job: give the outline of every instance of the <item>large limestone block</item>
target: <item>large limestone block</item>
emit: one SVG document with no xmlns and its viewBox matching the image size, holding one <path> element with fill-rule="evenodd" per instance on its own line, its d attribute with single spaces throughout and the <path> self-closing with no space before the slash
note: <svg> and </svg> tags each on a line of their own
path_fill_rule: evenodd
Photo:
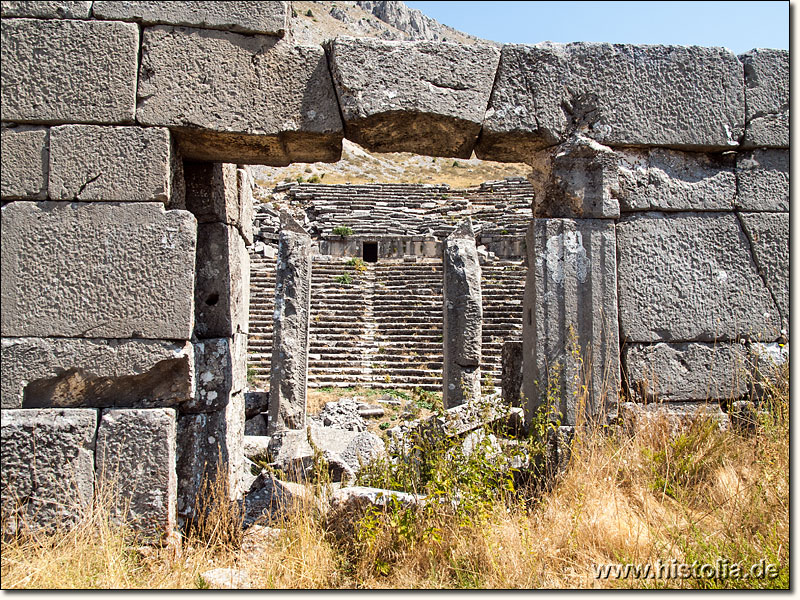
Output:
<svg viewBox="0 0 800 600">
<path fill-rule="evenodd" d="M 737 184 L 734 169 L 734 157 L 729 154 L 706 154 L 682 152 L 660 148 L 643 150 L 628 149 L 617 151 L 620 158 L 619 183 L 619 196 L 620 208 L 624 212 L 655 210 L 670 211 L 709 211 L 732 210 L 737 195 Z"/>
<path fill-rule="evenodd" d="M 270 384 L 270 400 L 268 416 L 268 430 L 270 434 L 283 429 L 301 429 L 305 428 L 311 283 L 312 268 L 311 237 L 290 217 L 285 213 L 281 215 L 281 230 L 278 250 Z"/>
<path fill-rule="evenodd" d="M 88 19 L 92 5 L 92 1 L 4 1 L 0 3 L 0 14 L 3 18 L 12 17 L 27 17 L 51 19 Z"/>
<path fill-rule="evenodd" d="M 0 472 L 3 520 L 6 531 L 24 528 L 23 522 L 32 528 L 54 529 L 60 526 L 75 523 L 92 503 L 94 496 L 95 437 L 97 426 L 97 411 L 90 409 L 45 409 L 41 410 L 2 410 L 2 468 Z"/>
<path fill-rule="evenodd" d="M 154 340 L 125 340 L 54 338 L 3 338 L 2 343 L 2 401 L 2 408 L 83 407 L 129 407 L 144 408 L 174 406 L 188 402 L 194 397 L 195 378 L 193 350 L 191 343 Z"/>
<path fill-rule="evenodd" d="M 789 150 L 775 149 L 758 149 L 751 152 L 741 153 L 737 156 L 736 168 L 737 186 L 737 208 L 748 211 L 767 211 L 788 212 L 790 203 L 789 190 Z"/>
<path fill-rule="evenodd" d="M 561 413 L 561 425 L 574 425 L 583 419 L 602 415 L 617 399 L 620 382 L 615 226 L 612 220 L 535 219 L 529 226 L 526 241 L 529 268 L 525 288 L 523 319 L 523 390 L 526 406 L 526 420 L 530 420 L 541 407 Z"/>
<path fill-rule="evenodd" d="M 0 319 L 3 336 L 136 338 L 184 340 L 191 338 L 194 312 L 193 300 L 196 223 L 193 215 L 184 211 L 165 211 L 163 205 L 155 203 L 111 204 L 107 203 L 13 202 L 2 207 L 2 312 Z"/>
<path fill-rule="evenodd" d="M 137 26 L 131 23 L 69 20 L 9 19 L 2 21 L 1 67 L 2 91 L 1 103 L 3 120 L 55 123 L 128 123 L 134 120 L 136 96 L 137 59 L 139 48 L 139 34 Z"/>
<path fill-rule="evenodd" d="M 755 49 L 738 57 L 744 65 L 747 125 L 742 146 L 746 148 L 763 147 L 789 148 L 789 51 L 777 49 Z"/>
<path fill-rule="evenodd" d="M 640 402 L 705 401 L 720 401 L 737 400 L 748 394 L 747 351 L 744 345 L 725 343 L 716 344 L 702 343 L 684 343 L 678 344 L 658 343 L 653 345 L 632 344 L 625 347 L 623 353 L 628 388 L 634 399 Z"/>
<path fill-rule="evenodd" d="M 176 131 L 182 154 L 187 158 L 222 162 L 257 163 L 285 166 L 292 162 L 336 161 L 340 158 L 343 131 L 340 114 L 324 51 L 321 47 L 296 45 L 272 37 L 176 27 L 156 26 L 144 30 L 138 97 L 137 120 L 144 125 L 167 126 Z"/>
<path fill-rule="evenodd" d="M 243 33 L 269 34 L 282 36 L 288 28 L 289 1 L 232 1 L 218 2 L 196 1 L 96 1 L 93 5 L 93 15 L 98 19 L 132 20 L 148 25 L 163 24 L 226 30 Z"/>
<path fill-rule="evenodd" d="M 184 403 L 181 407 L 182 413 L 205 412 L 215 412 L 225 408 L 232 394 L 243 393 L 246 383 L 247 355 L 246 357 L 247 339 L 246 334 L 235 334 L 233 337 L 201 340 L 194 343 L 197 390 L 195 401 Z"/>
<path fill-rule="evenodd" d="M 534 45 L 507 45 L 503 46 L 499 70 L 476 153 L 482 159 L 513 161 L 526 161 L 533 151 L 563 141 L 572 131 L 579 131 L 605 145 L 661 146 L 691 150 L 725 150 L 736 146 L 744 128 L 744 89 L 741 64 L 728 49 L 678 46 L 583 43 L 558 44 L 546 42 Z"/>
<path fill-rule="evenodd" d="M 100 492 L 110 504 L 111 518 L 128 524 L 148 539 L 158 539 L 172 532 L 176 524 L 177 479 L 176 474 L 176 414 L 174 408 L 152 409 L 111 409 L 103 411 L 97 434 L 97 478 Z"/>
<path fill-rule="evenodd" d="M 446 42 L 410 41 L 387 41 L 370 38 L 337 37 L 328 47 L 332 71 L 349 139 L 373 151 L 404 151 L 436 156 L 470 157 L 482 124 L 499 60 L 498 48 L 479 45 L 470 46 Z"/>
<path fill-rule="evenodd" d="M 756 343 L 749 346 L 750 371 L 752 378 L 752 391 L 754 399 L 759 399 L 767 395 L 772 395 L 776 392 L 785 389 L 789 382 L 789 360 L 790 348 L 788 343 L 770 343 L 766 344 Z"/>
<path fill-rule="evenodd" d="M 529 160 L 532 170 L 528 177 L 534 191 L 533 214 L 537 217 L 598 218 L 619 218 L 620 208 L 618 199 L 620 177 L 619 158 L 612 150 L 582 135 L 577 135 L 565 143 L 548 150 L 534 153 Z"/>
<path fill-rule="evenodd" d="M 48 150 L 48 129 L 44 127 L 19 126 L 9 127 L 4 124 L 0 130 L 0 159 L 1 163 L 0 174 L 0 195 L 3 201 L 15 199 L 45 199 L 47 195 L 47 182 L 49 161 Z"/>
<path fill-rule="evenodd" d="M 204 500 L 209 500 L 209 491 L 216 482 L 232 501 L 239 496 L 244 463 L 244 405 L 243 394 L 232 395 L 224 409 L 211 413 L 186 414 L 178 416 L 177 443 L 177 466 L 178 488 L 177 513 L 182 526 L 197 516 L 197 510 Z"/>
<path fill-rule="evenodd" d="M 235 226 L 239 231 L 248 246 L 253 242 L 253 225 L 254 213 L 252 193 L 252 181 L 245 170 L 236 168 L 235 164 L 186 161 L 184 165 L 184 175 L 186 183 L 186 206 L 197 218 L 199 223 L 210 223 L 217 222 Z"/>
<path fill-rule="evenodd" d="M 244 333 L 248 332 L 249 288 L 250 273 L 249 264 L 249 256 L 244 241 L 236 228 L 220 223 L 207 223 L 198 225 L 197 271 L 195 292 L 196 314 L 196 335 L 201 338 L 229 337 L 237 333 Z"/>
<path fill-rule="evenodd" d="M 757 270 L 750 251 L 750 244 L 734 213 L 695 213 L 670 215 L 661 213 L 646 213 L 622 218 L 617 226 L 620 326 L 623 339 L 628 342 L 647 342 L 726 341 L 742 337 L 773 340 L 778 337 L 780 326 L 780 314 Z"/>
<path fill-rule="evenodd" d="M 451 408 L 480 397 L 481 391 L 482 331 L 483 314 L 481 284 L 481 270 L 471 221 L 468 217 L 458 225 L 445 241 L 443 256 L 443 302 L 444 306 L 443 325 L 443 400 L 445 408 Z"/>
<path fill-rule="evenodd" d="M 89 125 L 68 125 L 52 128 L 50 134 L 49 197 L 54 200 L 145 201 L 167 202 L 170 198 L 172 174 L 171 141 L 169 131 L 164 128 L 117 127 Z"/>
<path fill-rule="evenodd" d="M 790 219 L 788 213 L 741 213 L 741 218 L 746 234 L 751 242 L 756 264 L 780 312 L 782 326 L 781 336 L 787 339 L 789 335 L 789 225 Z"/>
</svg>

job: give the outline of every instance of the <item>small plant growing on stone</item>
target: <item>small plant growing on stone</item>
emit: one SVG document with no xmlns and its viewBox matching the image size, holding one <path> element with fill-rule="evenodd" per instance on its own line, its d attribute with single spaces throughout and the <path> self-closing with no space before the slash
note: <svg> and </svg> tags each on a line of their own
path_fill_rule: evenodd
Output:
<svg viewBox="0 0 800 600">
<path fill-rule="evenodd" d="M 350 259 L 347 263 L 347 265 L 353 267 L 356 273 L 361 274 L 365 273 L 367 271 L 367 267 L 366 263 L 360 257 L 355 257 Z"/>
<path fill-rule="evenodd" d="M 351 285 L 353 281 L 352 275 L 348 273 L 343 273 L 343 274 L 336 276 L 335 279 L 336 282 L 342 285 Z"/>
<path fill-rule="evenodd" d="M 308 9 L 305 16 L 309 17 L 313 17 L 314 16 L 312 10 L 310 9 Z"/>
<path fill-rule="evenodd" d="M 332 232 L 334 235 L 338 235 L 342 237 L 347 237 L 353 234 L 353 230 L 348 226 L 338 226 L 333 228 Z"/>
</svg>

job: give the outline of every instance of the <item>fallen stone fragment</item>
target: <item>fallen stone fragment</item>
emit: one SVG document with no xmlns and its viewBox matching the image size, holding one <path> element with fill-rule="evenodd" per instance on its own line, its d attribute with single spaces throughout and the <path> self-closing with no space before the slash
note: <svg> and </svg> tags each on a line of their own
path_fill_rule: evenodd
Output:
<svg viewBox="0 0 800 600">
<path fill-rule="evenodd" d="M 395 501 L 404 506 L 413 506 L 422 504 L 425 500 L 426 496 L 384 489 L 360 486 L 351 486 L 349 487 L 342 487 L 333 491 L 330 501 L 333 507 L 345 507 L 349 509 L 362 508 L 369 506 L 375 506 L 384 507 Z"/>
<path fill-rule="evenodd" d="M 211 589 L 250 589 L 250 576 L 248 571 L 243 569 L 225 568 L 217 568 L 203 572 L 200 576 L 208 585 Z"/>
<path fill-rule="evenodd" d="M 305 504 L 313 501 L 313 497 L 306 486 L 301 484 L 283 481 L 268 473 L 261 473 L 253 482 L 245 493 L 244 500 L 244 515 L 243 524 L 247 527 L 259 522 L 275 522 L 287 516 L 293 510 L 302 510 Z"/>
</svg>

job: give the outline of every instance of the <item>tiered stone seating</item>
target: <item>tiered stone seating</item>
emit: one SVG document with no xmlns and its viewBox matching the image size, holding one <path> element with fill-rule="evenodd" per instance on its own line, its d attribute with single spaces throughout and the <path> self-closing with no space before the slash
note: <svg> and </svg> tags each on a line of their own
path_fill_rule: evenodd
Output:
<svg viewBox="0 0 800 600">
<path fill-rule="evenodd" d="M 250 302 L 248 348 L 248 369 L 249 379 L 257 386 L 265 389 L 269 388 L 270 367 L 272 351 L 274 299 L 275 291 L 276 258 L 265 258 L 256 254 L 251 254 L 250 261 Z"/>
</svg>

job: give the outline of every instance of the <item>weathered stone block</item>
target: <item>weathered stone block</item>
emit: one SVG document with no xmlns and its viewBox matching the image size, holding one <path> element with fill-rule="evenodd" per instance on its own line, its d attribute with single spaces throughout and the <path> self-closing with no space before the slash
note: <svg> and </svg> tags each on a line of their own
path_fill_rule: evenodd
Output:
<svg viewBox="0 0 800 600">
<path fill-rule="evenodd" d="M 163 205 L 155 203 L 113 204 L 106 203 L 12 202 L 2 208 L 2 314 L 0 320 L 3 336 L 37 336 L 104 338 L 189 339 L 192 334 L 196 224 L 193 215 L 184 211 L 165 211 Z"/>
<path fill-rule="evenodd" d="M 781 336 L 788 339 L 789 335 L 789 260 L 790 256 L 789 249 L 789 212 L 783 213 L 740 213 L 742 224 L 751 243 L 755 262 L 778 309 L 781 320 Z"/>
<path fill-rule="evenodd" d="M 760 149 L 747 153 L 742 153 L 737 156 L 736 170 L 737 184 L 737 208 L 749 211 L 775 211 L 788 212 L 790 203 L 789 188 L 789 150 L 764 150 Z"/>
<path fill-rule="evenodd" d="M 209 492 L 219 476 L 223 488 L 228 493 L 231 500 L 235 500 L 240 494 L 240 482 L 242 477 L 244 453 L 244 407 L 242 394 L 232 395 L 224 409 L 211 413 L 206 413 L 179 415 L 177 427 L 177 468 L 178 488 L 177 511 L 179 522 L 182 527 L 197 516 L 197 510 L 203 501 L 209 499 Z"/>
<path fill-rule="evenodd" d="M 576 130 L 606 145 L 662 146 L 690 150 L 726 150 L 736 146 L 744 130 L 744 88 L 740 63 L 729 49 L 654 45 L 649 46 L 597 43 L 559 44 L 547 42 L 534 45 L 504 45 L 497 77 L 476 153 L 482 159 L 526 162 L 532 152 L 564 140 Z"/>
<path fill-rule="evenodd" d="M 51 529 L 77 522 L 85 510 L 91 506 L 94 496 L 95 437 L 97 426 L 97 411 L 90 409 L 46 409 L 42 410 L 2 410 L 2 469 L 0 473 L 3 519 L 7 533 L 24 527 Z"/>
<path fill-rule="evenodd" d="M 675 344 L 660 343 L 652 345 L 633 344 L 625 346 L 623 353 L 628 389 L 634 399 L 640 402 L 707 401 L 725 401 L 743 398 L 748 394 L 747 351 L 743 345 L 726 343 L 717 344 L 699 343 L 689 343 Z"/>
<path fill-rule="evenodd" d="M 503 402 L 508 405 L 517 407 L 522 405 L 523 359 L 523 344 L 519 341 L 508 341 L 503 343 L 501 363 L 502 365 L 502 386 L 501 384 Z"/>
<path fill-rule="evenodd" d="M 92 1 L 3 1 L 0 5 L 0 14 L 3 18 L 14 17 L 26 17 L 52 19 L 88 19 L 92 5 Z"/>
<path fill-rule="evenodd" d="M 1 109 L 4 120 L 45 123 L 126 123 L 134 121 L 139 34 L 137 26 L 129 23 L 70 20 L 10 19 L 2 21 L 1 72 L 2 86 Z"/>
<path fill-rule="evenodd" d="M 459 223 L 454 231 L 445 240 L 443 256 L 443 302 L 444 306 L 443 327 L 443 401 L 445 408 L 451 408 L 480 397 L 481 390 L 482 329 L 483 313 L 481 287 L 481 271 L 471 219 L 467 218 Z"/>
<path fill-rule="evenodd" d="M 176 27 L 156 26 L 144 30 L 138 97 L 137 120 L 144 125 L 168 126 L 176 132 L 182 154 L 187 158 L 222 162 L 257 163 L 285 166 L 292 162 L 336 161 L 340 156 L 343 131 L 338 105 L 323 49 L 317 46 L 295 46 L 272 37 Z"/>
<path fill-rule="evenodd" d="M 251 418 L 248 418 L 245 422 L 244 433 L 245 437 L 260 437 L 267 436 L 268 434 L 265 415 L 259 414 Z"/>
<path fill-rule="evenodd" d="M 674 436 L 692 426 L 698 420 L 714 422 L 720 429 L 725 430 L 731 425 L 729 417 L 716 402 L 687 402 L 640 404 L 632 402 L 624 402 L 619 405 L 618 415 L 623 426 L 633 431 L 639 431 L 653 433 L 657 427 L 666 427 L 668 435 Z"/>
<path fill-rule="evenodd" d="M 252 246 L 254 242 L 254 234 L 253 227 L 255 215 L 253 192 L 253 179 L 248 170 L 242 169 L 237 169 L 238 195 L 238 204 L 240 208 L 239 217 L 237 227 L 242 235 L 247 246 Z"/>
<path fill-rule="evenodd" d="M 1 161 L 0 178 L 0 196 L 2 200 L 23 199 L 43 199 L 47 198 L 48 154 L 48 129 L 44 127 L 33 127 L 25 126 L 9 127 L 4 124 L 0 130 Z"/>
<path fill-rule="evenodd" d="M 109 409 L 103 411 L 97 434 L 97 476 L 100 492 L 111 504 L 111 519 L 129 524 L 148 539 L 159 539 L 171 533 L 176 526 L 176 501 L 177 489 L 176 466 L 176 414 L 174 408 L 152 409 Z"/>
<path fill-rule="evenodd" d="M 734 157 L 730 154 L 705 154 L 681 152 L 662 148 L 654 148 L 646 150 L 625 149 L 616 151 L 620 158 L 619 183 L 619 202 L 623 212 L 650 210 L 677 211 L 707 211 L 732 210 L 737 195 L 737 185 L 734 169 Z"/>
<path fill-rule="evenodd" d="M 269 404 L 269 392 L 259 391 L 250 391 L 245 393 L 245 405 L 246 417 L 249 419 L 267 411 Z"/>
<path fill-rule="evenodd" d="M 210 223 L 217 222 L 235 226 L 239 231 L 248 246 L 253 243 L 253 224 L 254 214 L 252 192 L 252 182 L 247 172 L 230 163 L 216 163 L 185 161 L 184 166 L 184 173 L 186 184 L 186 206 L 197 218 L 199 223 Z"/>
<path fill-rule="evenodd" d="M 776 49 L 755 49 L 738 57 L 744 65 L 747 125 L 742 145 L 744 148 L 767 147 L 789 148 L 789 51 Z"/>
<path fill-rule="evenodd" d="M 743 337 L 774 340 L 780 334 L 780 314 L 757 270 L 750 252 L 750 244 L 734 213 L 698 213 L 670 215 L 661 213 L 647 213 L 622 218 L 617 226 L 620 326 L 625 342 L 647 342 L 726 341 Z"/>
<path fill-rule="evenodd" d="M 249 256 L 242 237 L 235 228 L 221 223 L 208 223 L 198 225 L 198 241 L 196 271 L 195 304 L 196 312 L 196 335 L 201 338 L 229 337 L 236 333 L 246 333 L 248 329 L 249 289 Z"/>
<path fill-rule="evenodd" d="M 246 385 L 246 357 L 247 339 L 246 334 L 236 334 L 231 338 L 206 339 L 194 343 L 197 388 L 196 401 L 184 403 L 181 407 L 182 413 L 201 412 L 215 412 L 224 408 L 233 394 L 242 393 Z"/>
<path fill-rule="evenodd" d="M 619 351 L 619 331 L 617 319 L 617 285 L 615 229 L 613 220 L 536 219 L 529 225 L 526 241 L 529 268 L 526 282 L 523 315 L 523 330 L 524 372 L 523 389 L 528 423 L 540 407 L 561 413 L 561 425 L 574 425 L 584 419 L 603 414 L 617 398 L 620 382 Z"/>
<path fill-rule="evenodd" d="M 127 407 L 144 408 L 174 406 L 187 402 L 194 397 L 194 365 L 193 350 L 190 343 L 153 340 L 126 340 L 51 338 L 3 338 L 2 343 L 2 408 L 85 407 Z"/>
<path fill-rule="evenodd" d="M 768 393 L 782 390 L 788 387 L 789 379 L 788 361 L 790 352 L 788 343 L 770 343 L 766 344 L 754 343 L 749 346 L 749 366 L 752 379 L 752 390 L 754 398 L 759 399 Z"/>
<path fill-rule="evenodd" d="M 172 174 L 171 141 L 169 132 L 166 128 L 109 127 L 90 125 L 68 125 L 51 128 L 50 135 L 49 195 L 52 200 L 151 201 L 167 202 L 170 198 Z"/>
<path fill-rule="evenodd" d="M 528 177 L 534 191 L 533 213 L 535 217 L 604 218 L 614 218 L 619 216 L 619 158 L 612 150 L 582 135 L 579 135 L 552 149 L 535 153 L 529 159 L 532 170 Z"/>
<path fill-rule="evenodd" d="M 237 2 L 164 1 L 96 1 L 93 5 L 93 15 L 98 19 L 133 20 L 147 25 L 158 24 L 177 25 L 233 31 L 243 33 L 269 34 L 283 36 L 288 27 L 289 2 L 279 1 Z"/>
<path fill-rule="evenodd" d="M 301 429 L 305 428 L 310 306 L 311 274 L 312 270 L 311 237 L 287 213 L 282 213 L 277 265 L 270 386 L 270 400 L 268 420 L 268 429 L 270 434 L 283 429 Z"/>
<path fill-rule="evenodd" d="M 337 37 L 328 46 L 331 68 L 349 139 L 373 151 L 404 151 L 436 156 L 470 157 L 482 124 L 499 60 L 498 48 L 480 45 L 470 46 L 446 42 L 401 42 L 364 38 Z"/>
</svg>

